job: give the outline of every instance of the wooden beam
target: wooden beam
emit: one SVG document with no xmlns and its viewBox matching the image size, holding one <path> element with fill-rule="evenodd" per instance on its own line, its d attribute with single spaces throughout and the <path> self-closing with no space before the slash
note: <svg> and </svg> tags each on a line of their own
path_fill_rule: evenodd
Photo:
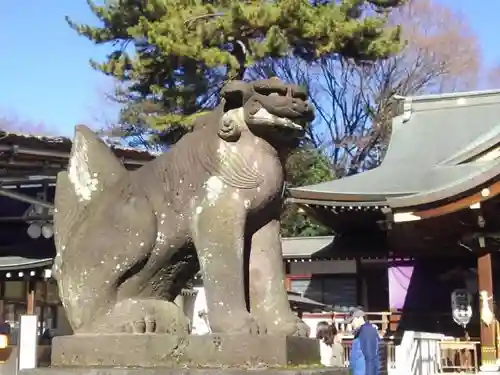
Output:
<svg viewBox="0 0 500 375">
<path fill-rule="evenodd" d="M 500 194 L 500 181 L 496 182 L 483 188 L 483 189 L 465 197 L 450 203 L 433 208 L 419 211 L 415 210 L 411 214 L 420 218 L 421 219 L 427 219 L 433 217 L 440 216 L 469 208 L 472 204 L 480 203 L 493 198 Z"/>
</svg>

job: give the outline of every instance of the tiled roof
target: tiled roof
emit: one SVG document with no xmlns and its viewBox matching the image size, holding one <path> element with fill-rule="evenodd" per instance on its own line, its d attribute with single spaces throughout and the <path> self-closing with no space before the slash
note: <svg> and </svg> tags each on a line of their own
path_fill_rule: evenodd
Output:
<svg viewBox="0 0 500 375">
<path fill-rule="evenodd" d="M 320 204 L 327 201 L 329 206 L 357 206 L 362 205 L 385 206 L 392 208 L 413 207 L 440 201 L 475 189 L 500 175 L 500 91 L 496 90 L 398 98 L 395 104 L 399 111 L 393 120 L 391 138 L 387 154 L 379 167 L 356 175 L 318 184 L 290 189 L 291 200 L 297 203 L 312 204 Z M 483 156 L 491 151 L 487 158 Z"/>
</svg>

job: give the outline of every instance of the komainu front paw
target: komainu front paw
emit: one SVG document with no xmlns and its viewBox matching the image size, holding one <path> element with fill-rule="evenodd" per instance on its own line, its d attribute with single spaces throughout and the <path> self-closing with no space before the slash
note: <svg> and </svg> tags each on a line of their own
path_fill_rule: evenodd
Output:
<svg viewBox="0 0 500 375">
<path fill-rule="evenodd" d="M 304 337 L 309 337 L 310 333 L 310 327 L 304 322 L 299 318 L 292 314 L 290 316 L 284 317 L 278 317 L 272 322 L 268 324 L 268 328 L 267 333 L 273 335 L 297 336 Z"/>
<path fill-rule="evenodd" d="M 138 300 L 135 305 L 136 309 L 131 309 L 131 313 L 128 320 L 123 323 L 123 330 L 132 333 L 156 333 L 179 334 L 186 334 L 189 330 L 189 321 L 182 311 L 178 306 L 171 302 L 160 300 Z"/>
<path fill-rule="evenodd" d="M 156 319 L 151 316 L 145 316 L 133 321 L 130 321 L 123 323 L 123 331 L 131 333 L 157 333 L 156 326 Z"/>
<path fill-rule="evenodd" d="M 170 334 L 187 334 L 189 331 L 189 321 L 180 308 L 172 302 L 161 300 L 155 300 L 151 299 L 143 300 L 127 299 L 117 303 L 114 308 L 103 317 L 94 323 L 93 331 L 104 333 L 116 333 L 123 332 L 139 334 L 151 334 L 155 333 Z"/>
<path fill-rule="evenodd" d="M 210 319 L 211 323 L 211 328 L 213 333 L 238 334 L 250 334 L 254 335 L 259 334 L 265 334 L 267 330 L 266 329 L 265 325 L 261 325 L 247 312 L 243 312 L 239 313 L 233 313 L 229 315 L 226 319 Z"/>
<path fill-rule="evenodd" d="M 129 321 L 125 321 L 122 325 L 121 330 L 128 333 L 143 334 L 163 333 L 168 334 L 185 334 L 189 332 L 189 320 L 176 317 L 158 315 L 145 315 L 133 320 L 132 317 Z"/>
</svg>

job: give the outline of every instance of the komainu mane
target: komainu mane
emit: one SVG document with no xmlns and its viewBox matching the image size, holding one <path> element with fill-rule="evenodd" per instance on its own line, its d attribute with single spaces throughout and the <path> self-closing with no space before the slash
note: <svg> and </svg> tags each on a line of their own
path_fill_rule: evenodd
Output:
<svg viewBox="0 0 500 375">
<path fill-rule="evenodd" d="M 135 171 L 128 171 L 101 140 L 85 126 L 77 126 L 68 170 L 59 174 L 57 179 L 55 223 L 57 255 L 53 270 L 59 286 L 61 299 L 75 333 L 188 333 L 189 320 L 173 301 L 187 282 L 201 268 L 207 299 L 209 322 L 213 333 L 232 333 L 308 335 L 308 327 L 291 312 L 284 285 L 279 225 L 284 179 L 283 163 L 288 152 L 297 145 L 304 132 L 303 123 L 314 118 L 312 107 L 307 103 L 305 93 L 295 86 L 284 84 L 276 79 L 249 82 L 233 81 L 223 88 L 221 104 L 209 114 L 198 120 L 194 131 L 183 138 L 170 150 Z"/>
</svg>

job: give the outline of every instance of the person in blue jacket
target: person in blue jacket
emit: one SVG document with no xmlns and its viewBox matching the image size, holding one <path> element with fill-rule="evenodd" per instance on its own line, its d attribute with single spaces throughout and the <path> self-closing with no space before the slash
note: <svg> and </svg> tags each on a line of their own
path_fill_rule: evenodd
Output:
<svg viewBox="0 0 500 375">
<path fill-rule="evenodd" d="M 380 368 L 379 350 L 380 338 L 377 329 L 369 322 L 365 318 L 365 313 L 359 309 L 355 309 L 350 312 L 350 316 L 346 319 L 345 323 L 350 324 L 354 331 L 354 339 L 352 343 L 349 367 L 352 375 L 378 375 Z"/>
</svg>

